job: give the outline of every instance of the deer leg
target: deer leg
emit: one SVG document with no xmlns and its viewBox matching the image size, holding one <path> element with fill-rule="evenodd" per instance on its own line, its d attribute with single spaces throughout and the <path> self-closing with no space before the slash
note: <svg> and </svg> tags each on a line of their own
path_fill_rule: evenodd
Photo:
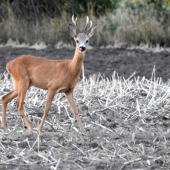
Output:
<svg viewBox="0 0 170 170">
<path fill-rule="evenodd" d="M 78 110 L 74 100 L 73 93 L 73 91 L 69 91 L 71 92 L 65 93 L 65 94 L 69 104 L 70 104 L 70 106 L 75 116 L 78 123 L 79 127 L 81 131 L 85 131 L 84 127 L 83 126 L 79 117 Z"/>
<path fill-rule="evenodd" d="M 38 128 L 38 131 L 42 131 L 43 125 L 46 117 L 50 109 L 51 104 L 54 97 L 56 91 L 52 90 L 48 90 L 48 94 L 47 95 L 45 108 L 43 117 L 42 118 L 41 122 Z"/>
<path fill-rule="evenodd" d="M 18 96 L 18 93 L 16 89 L 14 87 L 12 90 L 1 98 L 2 102 L 2 124 L 1 125 L 2 127 L 6 127 L 6 112 L 7 104 L 14 98 Z"/>
<path fill-rule="evenodd" d="M 24 100 L 26 93 L 26 92 L 28 88 L 26 85 L 22 85 L 22 87 L 18 89 L 18 96 L 17 109 L 21 116 L 23 120 L 29 131 L 33 131 L 33 129 L 26 117 L 23 111 L 23 106 Z"/>
</svg>

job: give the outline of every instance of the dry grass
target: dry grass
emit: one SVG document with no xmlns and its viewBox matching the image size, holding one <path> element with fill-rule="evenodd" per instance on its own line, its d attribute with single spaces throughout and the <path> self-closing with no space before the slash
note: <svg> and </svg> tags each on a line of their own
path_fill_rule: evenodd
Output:
<svg viewBox="0 0 170 170">
<path fill-rule="evenodd" d="M 157 44 L 164 46 L 170 46 L 169 40 L 170 34 L 170 22 L 169 17 L 162 14 L 159 18 L 157 17 L 158 13 L 152 7 L 148 7 L 134 10 L 129 9 L 119 8 L 112 13 L 110 12 L 105 15 L 98 18 L 91 16 L 90 17 L 91 20 L 98 25 L 96 33 L 90 42 L 92 46 L 105 46 L 118 44 L 125 43 L 129 46 L 134 45 L 149 44 L 151 48 L 151 46 L 157 46 Z M 65 44 L 69 45 L 69 46 L 73 44 L 72 38 L 69 35 L 68 29 L 67 27 L 70 22 L 71 24 L 71 16 L 64 12 L 61 17 L 57 17 L 51 18 L 45 15 L 42 20 L 35 23 L 29 23 L 25 20 L 21 18 L 17 18 L 14 14 L 9 5 L 8 7 L 3 7 L 4 12 L 8 13 L 8 17 L 4 18 L 1 17 L 0 28 L 0 43 L 6 44 L 9 39 L 16 41 L 20 43 L 25 43 L 31 45 L 38 43 L 43 42 L 47 45 L 51 44 L 53 45 L 62 46 Z M 82 30 L 85 23 L 85 16 L 78 16 L 79 27 L 80 25 Z"/>
<path fill-rule="evenodd" d="M 51 110 L 45 122 L 43 132 L 39 133 L 35 131 L 31 132 L 24 128 L 23 123 L 18 113 L 14 108 L 16 104 L 16 100 L 11 101 L 8 106 L 7 116 L 8 130 L 0 129 L 0 166 L 16 167 L 23 166 L 35 167 L 40 165 L 44 168 L 51 169 L 71 168 L 70 169 L 101 169 L 107 167 L 106 169 L 125 169 L 140 168 L 144 169 L 157 167 L 158 169 L 170 167 L 170 161 L 169 152 L 170 154 L 169 130 L 170 116 L 169 118 L 170 97 L 169 99 L 170 89 L 169 82 L 165 83 L 155 77 L 155 70 L 153 70 L 151 80 L 137 77 L 132 77 L 125 79 L 114 74 L 111 79 L 106 78 L 99 75 L 94 75 L 84 81 L 79 82 L 75 90 L 75 98 L 78 106 L 81 119 L 85 127 L 89 130 L 83 134 L 79 132 L 77 124 L 68 104 L 63 94 L 57 94 L 55 97 L 51 107 Z M 25 112 L 27 116 L 36 131 L 40 122 L 45 104 L 46 91 L 31 87 L 25 100 Z M 0 74 L 0 97 L 12 88 L 11 81 L 7 73 Z"/>
<path fill-rule="evenodd" d="M 115 21 L 118 25 L 118 28 L 115 33 L 114 38 L 119 42 L 126 42 L 127 44 L 134 45 L 146 44 L 150 44 L 150 46 L 155 46 L 158 44 L 165 46 L 169 46 L 168 40 L 170 39 L 167 36 L 170 34 L 166 31 L 170 29 L 165 27 L 164 23 L 163 25 L 164 15 L 158 22 L 157 18 L 157 14 L 153 9 L 148 7 L 142 10 L 137 9 L 133 11 L 132 10 L 128 10 L 124 11 L 122 8 L 122 10 L 118 10 L 115 17 Z M 169 22 L 168 20 L 167 23 Z"/>
</svg>

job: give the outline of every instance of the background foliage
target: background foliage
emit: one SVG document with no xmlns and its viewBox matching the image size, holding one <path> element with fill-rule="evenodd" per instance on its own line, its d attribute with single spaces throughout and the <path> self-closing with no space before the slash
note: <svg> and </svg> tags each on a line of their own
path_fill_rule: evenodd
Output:
<svg viewBox="0 0 170 170">
<path fill-rule="evenodd" d="M 63 44 L 71 44 L 72 40 L 68 35 L 67 25 L 71 22 L 71 17 L 74 13 L 79 19 L 79 25 L 83 27 L 87 14 L 93 21 L 93 22 L 98 24 L 97 31 L 90 45 L 104 46 L 111 45 L 118 43 L 125 43 L 129 45 L 136 45 L 147 44 L 154 46 L 158 44 L 162 46 L 170 46 L 170 23 L 170 0 L 80 0 L 82 1 L 74 0 L 4 0 L 0 0 L 0 43 L 7 43 L 9 39 L 23 43 L 27 43 L 32 44 L 43 41 L 47 44 L 55 45 L 56 43 Z"/>
</svg>

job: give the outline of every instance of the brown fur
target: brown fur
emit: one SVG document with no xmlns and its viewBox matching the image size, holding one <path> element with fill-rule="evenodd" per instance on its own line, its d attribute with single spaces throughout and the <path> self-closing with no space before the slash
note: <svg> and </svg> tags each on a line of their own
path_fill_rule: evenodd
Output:
<svg viewBox="0 0 170 170">
<path fill-rule="evenodd" d="M 84 128 L 79 117 L 78 111 L 73 97 L 73 91 L 78 81 L 79 75 L 80 74 L 85 54 L 85 50 L 87 46 L 89 38 L 94 34 L 94 30 L 96 29 L 96 25 L 92 27 L 92 21 L 89 28 L 87 30 L 88 21 L 88 17 L 87 17 L 85 29 L 85 33 L 77 33 L 77 29 L 78 31 L 76 20 L 74 20 L 74 16 L 72 16 L 72 20 L 74 24 L 74 26 L 71 24 L 69 25 L 70 35 L 75 39 L 76 43 L 76 48 L 74 58 L 71 60 L 50 60 L 42 58 L 25 55 L 19 57 L 15 59 L 7 64 L 7 70 L 11 76 L 14 83 L 14 87 L 11 91 L 1 98 L 2 102 L 2 127 L 6 127 L 6 108 L 8 103 L 14 98 L 18 96 L 17 109 L 26 125 L 29 130 L 33 130 L 25 115 L 23 111 L 23 105 L 26 92 L 31 85 L 48 91 L 44 113 L 43 117 L 37 131 L 41 131 L 46 117 L 48 113 L 54 96 L 56 92 L 59 93 L 65 93 L 67 99 L 70 105 L 78 123 L 80 130 L 84 131 Z"/>
<path fill-rule="evenodd" d="M 80 121 L 78 113 L 73 97 L 73 90 L 77 83 L 79 78 L 79 75 L 81 71 L 82 63 L 84 59 L 84 53 L 82 54 L 78 52 L 78 49 L 76 49 L 74 57 L 72 60 L 50 60 L 42 58 L 26 55 L 21 56 L 11 61 L 7 65 L 7 70 L 11 76 L 14 83 L 14 87 L 9 93 L 2 97 L 2 127 L 6 127 L 6 107 L 8 102 L 14 98 L 18 96 L 17 108 L 29 130 L 33 130 L 30 124 L 26 118 L 23 112 L 23 103 L 24 97 L 27 91 L 31 85 L 48 91 L 47 100 L 43 118 L 38 130 L 42 130 L 43 124 L 46 116 L 50 108 L 51 103 L 56 91 L 57 92 L 61 93 L 61 92 L 65 93 L 67 98 L 79 124 L 80 130 L 84 130 L 83 126 Z"/>
</svg>

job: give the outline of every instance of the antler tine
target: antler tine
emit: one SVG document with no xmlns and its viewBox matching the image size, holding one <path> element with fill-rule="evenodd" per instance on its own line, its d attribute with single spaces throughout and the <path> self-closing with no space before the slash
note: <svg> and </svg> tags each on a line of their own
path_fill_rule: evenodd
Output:
<svg viewBox="0 0 170 170">
<path fill-rule="evenodd" d="M 89 22 L 89 17 L 87 15 L 86 22 L 85 29 L 83 30 L 86 30 Z"/>
<path fill-rule="evenodd" d="M 74 18 L 74 14 L 72 17 L 72 21 L 76 29 L 76 32 L 79 33 L 80 32 L 79 29 L 77 22 L 77 16 L 75 20 Z"/>
<path fill-rule="evenodd" d="M 72 21 L 75 26 L 77 26 L 77 16 L 75 20 L 74 19 L 74 14 L 72 17 Z"/>
<path fill-rule="evenodd" d="M 89 30 L 91 28 L 93 24 L 91 20 L 90 22 L 90 26 Z"/>
</svg>

